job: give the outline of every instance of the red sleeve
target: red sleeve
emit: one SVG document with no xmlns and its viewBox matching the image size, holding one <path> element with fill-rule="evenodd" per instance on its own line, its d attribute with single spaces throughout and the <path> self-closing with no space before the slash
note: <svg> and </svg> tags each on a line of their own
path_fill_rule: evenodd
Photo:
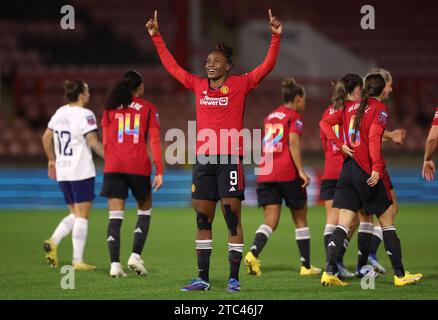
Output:
<svg viewBox="0 0 438 320">
<path fill-rule="evenodd" d="M 154 105 L 150 104 L 151 112 L 149 119 L 149 128 L 156 128 L 160 129 L 159 115 L 158 112 L 157 108 Z"/>
<path fill-rule="evenodd" d="M 102 142 L 105 147 L 107 145 L 108 135 L 108 128 L 110 124 L 109 121 L 109 115 L 108 111 L 105 110 L 102 117 L 101 121 L 102 131 Z"/>
<path fill-rule="evenodd" d="M 299 135 L 300 136 L 302 135 L 303 127 L 303 119 L 302 117 L 298 117 L 296 118 L 292 118 L 291 121 L 289 128 L 289 133 L 295 133 Z"/>
<path fill-rule="evenodd" d="M 383 158 L 381 152 L 381 148 L 382 136 L 384 131 L 384 127 L 378 124 L 374 123 L 371 126 L 369 134 L 369 150 L 372 163 L 372 171 L 376 171 L 380 173 L 383 178 Z"/>
<path fill-rule="evenodd" d="M 323 131 L 321 129 L 320 132 L 320 137 L 322 144 L 323 152 L 326 153 L 327 151 L 327 138 Z"/>
<path fill-rule="evenodd" d="M 434 117 L 432 124 L 433 125 L 438 125 L 438 107 L 436 107 L 436 109 Z"/>
<path fill-rule="evenodd" d="M 155 166 L 156 170 L 156 175 L 163 175 L 164 167 L 162 157 L 162 150 L 160 138 L 160 127 L 158 113 L 157 109 L 154 105 L 150 105 L 151 111 L 150 110 L 149 127 L 149 144 L 152 155 L 153 162 Z"/>
<path fill-rule="evenodd" d="M 247 92 L 248 92 L 257 86 L 260 82 L 268 73 L 272 71 L 276 63 L 279 51 L 280 45 L 280 41 L 281 37 L 277 34 L 272 34 L 270 46 L 266 57 L 263 63 L 247 74 L 248 79 Z"/>
<path fill-rule="evenodd" d="M 109 126 L 109 115 L 107 111 L 105 110 L 102 117 L 101 122 L 101 126 L 104 127 Z"/>
<path fill-rule="evenodd" d="M 342 109 L 335 112 L 321 120 L 319 124 L 320 128 L 327 138 L 328 140 L 333 141 L 340 150 L 341 150 L 343 144 L 344 144 L 336 135 L 333 129 L 333 126 L 338 125 L 336 124 L 341 125 L 343 124 L 343 120 L 342 115 L 343 115 L 343 111 Z"/>
<path fill-rule="evenodd" d="M 196 76 L 189 73 L 181 67 L 178 64 L 174 58 L 168 50 L 165 44 L 163 39 L 159 33 L 155 34 L 157 35 L 152 36 L 152 40 L 155 46 L 161 61 L 166 70 L 176 79 L 181 83 L 187 88 L 192 91 L 194 91 L 196 84 L 196 80 L 199 80 L 200 78 Z"/>
<path fill-rule="evenodd" d="M 387 122 L 389 118 L 389 114 L 386 108 L 380 108 L 375 111 L 374 117 L 372 121 L 372 125 L 375 124 L 382 127 L 385 130 L 387 123 Z"/>
</svg>

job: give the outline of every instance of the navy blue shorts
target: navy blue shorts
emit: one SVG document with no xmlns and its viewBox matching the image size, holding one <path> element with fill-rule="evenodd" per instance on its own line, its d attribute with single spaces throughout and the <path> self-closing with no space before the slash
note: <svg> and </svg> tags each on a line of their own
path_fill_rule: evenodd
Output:
<svg viewBox="0 0 438 320">
<path fill-rule="evenodd" d="M 78 181 L 60 181 L 59 184 L 60 188 L 63 193 L 66 204 L 71 205 L 77 203 L 93 201 L 95 197 L 94 191 L 95 177 L 87 179 Z"/>
</svg>

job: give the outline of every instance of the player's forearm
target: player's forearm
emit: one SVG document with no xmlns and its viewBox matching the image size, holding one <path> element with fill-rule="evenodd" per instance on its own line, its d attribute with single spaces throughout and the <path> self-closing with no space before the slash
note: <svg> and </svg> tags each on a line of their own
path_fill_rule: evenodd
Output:
<svg viewBox="0 0 438 320">
<path fill-rule="evenodd" d="M 96 141 L 94 144 L 90 145 L 90 146 L 94 152 L 102 158 L 104 158 L 104 149 L 103 145 L 100 141 Z"/>
<path fill-rule="evenodd" d="M 381 153 L 381 149 L 382 137 L 384 129 L 381 127 L 377 125 L 372 125 L 370 130 L 369 137 L 369 148 L 370 156 L 372 163 L 372 171 L 376 171 L 380 173 L 383 171 L 383 166 Z"/>
<path fill-rule="evenodd" d="M 424 160 L 427 161 L 431 160 L 432 155 L 435 151 L 438 143 L 438 126 L 433 124 L 430 130 L 426 141 L 425 148 Z"/>
<path fill-rule="evenodd" d="M 300 144 L 300 143 L 299 139 L 298 141 L 294 141 L 290 142 L 290 146 L 289 147 L 291 154 L 293 160 L 298 172 L 304 172 L 304 169 L 302 159 Z"/>
<path fill-rule="evenodd" d="M 152 40 L 155 46 L 160 59 L 163 65 L 168 72 L 175 78 L 180 82 L 185 85 L 185 79 L 187 72 L 182 68 L 178 64 L 167 48 L 161 35 L 158 33 L 152 36 Z"/>
<path fill-rule="evenodd" d="M 383 134 L 382 141 L 384 142 L 393 140 L 392 139 L 392 132 L 387 130 L 385 130 Z"/>
<path fill-rule="evenodd" d="M 260 65 L 251 72 L 250 75 L 253 79 L 253 83 L 258 83 L 268 74 L 272 71 L 275 66 L 279 54 L 280 42 L 281 36 L 277 34 L 272 34 L 270 46 L 267 54 L 262 64 Z"/>
<path fill-rule="evenodd" d="M 426 142 L 425 147 L 424 161 L 428 161 L 431 160 L 432 155 L 436 149 L 438 142 L 438 140 L 436 139 L 430 139 L 428 138 Z"/>
<path fill-rule="evenodd" d="M 96 132 L 91 132 L 86 135 L 87 142 L 92 150 L 101 157 L 104 158 L 104 147 L 102 143 L 99 140 Z"/>
<path fill-rule="evenodd" d="M 56 157 L 54 149 L 53 136 L 53 132 L 51 135 L 47 130 L 46 132 L 42 138 L 42 142 L 44 151 L 49 161 L 55 161 L 56 159 Z"/>
<path fill-rule="evenodd" d="M 339 149 L 341 149 L 343 144 L 343 142 L 338 138 L 333 130 L 333 125 L 335 125 L 338 123 L 331 123 L 327 120 L 329 119 L 322 119 L 319 124 L 320 128 L 323 132 L 329 141 L 330 141 L 334 142 Z"/>
<path fill-rule="evenodd" d="M 157 175 L 162 175 L 164 170 L 164 167 L 162 157 L 162 151 L 160 138 L 159 133 L 159 129 L 154 128 L 150 128 L 150 135 L 149 142 L 153 160 Z"/>
</svg>

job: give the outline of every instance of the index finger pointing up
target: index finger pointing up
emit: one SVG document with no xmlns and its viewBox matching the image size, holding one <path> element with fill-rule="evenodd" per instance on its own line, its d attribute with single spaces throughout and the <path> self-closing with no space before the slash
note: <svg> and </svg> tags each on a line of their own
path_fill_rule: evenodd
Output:
<svg viewBox="0 0 438 320">
<path fill-rule="evenodd" d="M 154 21 L 158 21 L 157 20 L 158 13 L 156 9 L 154 12 Z"/>
<path fill-rule="evenodd" d="M 268 9 L 268 12 L 270 21 L 272 21 L 273 17 L 272 14 L 271 9 Z"/>
</svg>

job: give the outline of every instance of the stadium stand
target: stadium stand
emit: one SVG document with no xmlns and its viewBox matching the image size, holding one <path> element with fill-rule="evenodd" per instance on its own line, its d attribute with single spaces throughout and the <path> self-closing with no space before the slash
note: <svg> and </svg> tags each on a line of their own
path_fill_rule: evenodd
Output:
<svg viewBox="0 0 438 320">
<path fill-rule="evenodd" d="M 213 46 L 218 34 L 236 46 L 235 31 L 242 20 L 266 19 L 266 4 L 263 0 L 241 1 L 201 1 L 202 44 L 200 48 L 190 48 L 189 42 L 188 9 L 189 1 L 100 0 L 95 1 L 75 0 L 68 2 L 75 7 L 77 15 L 76 30 L 60 32 L 59 19 L 59 8 L 66 3 L 56 0 L 24 1 L 27 9 L 23 11 L 23 3 L 9 2 L 2 4 L 0 15 L 0 51 L 2 86 L 2 96 L 11 96 L 12 108 L 2 108 L 0 122 L 4 134 L 0 138 L 0 155 L 14 157 L 30 156 L 43 158 L 40 140 L 41 133 L 56 108 L 63 104 L 62 83 L 63 79 L 84 79 L 89 83 L 92 95 L 90 105 L 99 117 L 102 111 L 107 91 L 129 67 L 140 70 L 145 77 L 146 97 L 157 105 L 160 112 L 163 136 L 168 129 L 175 127 L 186 130 L 188 120 L 194 120 L 193 98 L 162 69 L 144 29 L 144 21 L 157 7 L 160 11 L 160 29 L 177 60 L 184 66 L 188 66 L 190 57 L 204 61 L 206 51 Z M 404 149 L 413 151 L 421 149 L 432 114 L 438 100 L 437 48 L 438 22 L 435 17 L 438 7 L 437 1 L 424 1 L 421 6 L 412 3 L 401 6 L 397 2 L 369 1 L 376 9 L 378 34 L 355 27 L 360 19 L 360 1 L 313 1 L 297 0 L 288 2 L 271 0 L 273 11 L 284 13 L 290 19 L 305 20 L 331 39 L 359 55 L 391 71 L 395 79 L 390 128 L 405 127 L 409 133 Z M 321 151 L 317 122 L 330 97 L 330 79 L 298 79 L 306 88 L 317 87 L 320 95 L 312 95 L 309 89 L 308 105 L 305 113 L 304 150 L 312 153 Z M 245 121 L 247 128 L 259 128 L 264 116 L 280 102 L 279 85 L 281 80 L 269 77 L 249 96 Z M 379 14 L 383 14 L 387 18 L 379 20 Z M 336 18 L 336 25 L 330 22 Z"/>
</svg>

